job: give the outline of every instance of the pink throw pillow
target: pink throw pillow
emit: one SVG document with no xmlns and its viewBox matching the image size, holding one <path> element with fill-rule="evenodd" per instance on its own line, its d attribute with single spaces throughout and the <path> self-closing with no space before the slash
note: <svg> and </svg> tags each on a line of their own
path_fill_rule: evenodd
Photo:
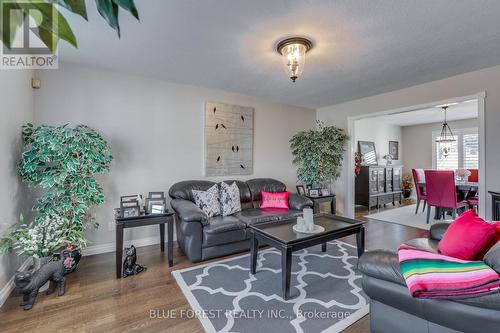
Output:
<svg viewBox="0 0 500 333">
<path fill-rule="evenodd" d="M 262 192 L 262 202 L 260 208 L 280 208 L 289 209 L 289 193 L 287 192 L 278 192 L 274 193 L 270 192 Z"/>
<path fill-rule="evenodd" d="M 469 210 L 460 216 L 450 225 L 439 243 L 438 248 L 441 254 L 465 260 L 481 260 L 480 256 L 484 251 L 493 241 L 497 234 L 495 224 L 489 224 L 481 218 L 472 210 Z"/>
</svg>

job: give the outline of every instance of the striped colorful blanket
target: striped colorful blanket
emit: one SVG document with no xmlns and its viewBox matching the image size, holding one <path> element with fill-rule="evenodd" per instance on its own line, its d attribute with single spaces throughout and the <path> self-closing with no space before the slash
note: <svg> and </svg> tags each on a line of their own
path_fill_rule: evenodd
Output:
<svg viewBox="0 0 500 333">
<path fill-rule="evenodd" d="M 405 280 L 410 293 L 413 297 L 424 298 L 462 299 L 481 296 L 487 294 L 498 293 L 500 289 L 500 275 L 482 261 L 467 261 L 430 252 L 407 245 L 401 245 L 398 252 L 401 272 Z"/>
</svg>

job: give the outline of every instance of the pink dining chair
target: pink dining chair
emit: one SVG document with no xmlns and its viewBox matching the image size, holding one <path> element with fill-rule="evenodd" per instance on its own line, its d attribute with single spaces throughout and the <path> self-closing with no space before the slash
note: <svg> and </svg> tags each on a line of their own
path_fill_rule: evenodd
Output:
<svg viewBox="0 0 500 333">
<path fill-rule="evenodd" d="M 418 212 L 419 206 L 421 201 L 423 200 L 423 208 L 422 212 L 424 212 L 425 211 L 427 199 L 426 194 L 422 186 L 420 186 L 421 183 L 425 183 L 425 174 L 423 169 L 412 169 L 412 173 L 415 187 L 415 191 L 417 196 L 417 201 L 415 213 L 416 215 Z"/>
<path fill-rule="evenodd" d="M 427 205 L 427 224 L 429 223 L 431 206 L 438 210 L 438 208 L 451 209 L 453 218 L 454 220 L 456 217 L 457 209 L 467 206 L 467 200 L 462 200 L 458 201 L 457 196 L 454 171 L 430 170 L 425 170 Z"/>
</svg>

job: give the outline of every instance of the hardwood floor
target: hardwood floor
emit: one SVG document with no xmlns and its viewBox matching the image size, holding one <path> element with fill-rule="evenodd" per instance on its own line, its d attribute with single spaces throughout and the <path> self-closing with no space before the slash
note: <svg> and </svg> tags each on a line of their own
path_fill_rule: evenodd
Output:
<svg viewBox="0 0 500 333">
<path fill-rule="evenodd" d="M 115 279 L 114 253 L 101 254 L 83 258 L 78 271 L 68 276 L 66 295 L 62 297 L 40 294 L 34 308 L 28 312 L 19 307 L 20 296 L 11 295 L 0 311 L 0 332 L 7 332 L 170 332 L 181 333 L 204 332 L 197 318 L 174 318 L 150 319 L 150 310 L 158 310 L 162 311 L 175 310 L 180 313 L 191 308 L 170 272 L 175 270 L 193 266 L 186 258 L 179 249 L 175 247 L 174 267 L 168 268 L 166 253 L 161 253 L 158 245 L 138 248 L 138 262 L 148 267 L 146 272 L 124 279 Z M 401 242 L 413 238 L 427 236 L 427 231 L 390 223 L 386 223 L 365 218 L 366 210 L 356 209 L 356 218 L 367 221 L 366 228 L 366 249 L 371 250 L 378 248 L 396 249 Z M 366 316 L 346 329 L 344 333 L 369 333 L 369 318 Z M 341 240 L 355 245 L 355 237 L 351 236 Z"/>
</svg>

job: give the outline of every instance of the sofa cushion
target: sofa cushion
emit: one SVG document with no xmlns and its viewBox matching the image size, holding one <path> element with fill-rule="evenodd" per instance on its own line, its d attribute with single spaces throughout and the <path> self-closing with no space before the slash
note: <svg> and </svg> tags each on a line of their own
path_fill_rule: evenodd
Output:
<svg viewBox="0 0 500 333">
<path fill-rule="evenodd" d="M 220 182 L 220 203 L 223 216 L 228 216 L 241 211 L 240 193 L 238 187 L 234 181 L 230 186 L 224 182 Z"/>
<path fill-rule="evenodd" d="M 466 260 L 476 260 L 480 254 L 485 252 L 487 246 L 491 244 L 493 239 L 496 238 L 496 226 L 493 224 L 489 224 L 475 214 L 474 210 L 469 210 L 460 216 L 449 226 L 439 243 L 439 251 L 444 255 Z"/>
<path fill-rule="evenodd" d="M 412 239 L 405 242 L 405 244 L 411 246 L 430 252 L 434 253 L 438 253 L 438 246 L 439 242 L 436 240 L 428 238 L 415 238 L 417 239 Z"/>
<path fill-rule="evenodd" d="M 246 225 L 250 225 L 258 223 L 274 221 L 283 220 L 289 218 L 293 218 L 301 215 L 301 211 L 284 209 L 271 208 L 265 209 L 252 208 L 250 209 L 246 209 L 240 212 L 233 215 L 235 217 L 246 224 Z"/>
<path fill-rule="evenodd" d="M 289 205 L 288 201 L 289 197 L 289 193 L 287 192 L 278 192 L 274 193 L 270 192 L 262 192 L 262 202 L 260 206 L 260 208 L 264 209 L 265 208 L 272 208 L 289 209 Z"/>
<path fill-rule="evenodd" d="M 245 182 L 238 180 L 224 180 L 223 182 L 229 185 L 234 184 L 235 182 L 238 187 L 240 194 L 240 201 L 242 209 L 251 208 L 253 208 L 250 190 L 248 186 Z"/>
<path fill-rule="evenodd" d="M 208 219 L 210 223 L 203 228 L 203 247 L 208 247 L 246 240 L 247 236 L 246 224 L 240 221 L 236 218 L 232 216 L 219 216 Z"/>
<path fill-rule="evenodd" d="M 189 181 L 185 181 L 179 182 L 171 186 L 169 190 L 169 196 L 173 199 L 181 199 L 188 200 L 194 202 L 194 199 L 192 193 L 193 190 L 206 191 L 215 184 L 215 182 L 200 180 L 191 180 Z"/>
<path fill-rule="evenodd" d="M 255 179 L 249 180 L 246 183 L 250 190 L 251 195 L 251 199 L 253 203 L 253 208 L 259 208 L 261 199 L 261 192 L 265 191 L 266 192 L 282 192 L 286 191 L 286 185 L 278 180 L 267 178 L 259 178 Z"/>
<path fill-rule="evenodd" d="M 198 207 L 202 209 L 205 214 L 209 217 L 217 216 L 221 214 L 221 210 L 219 196 L 219 191 L 218 186 L 219 185 L 215 184 L 206 191 L 192 190 L 195 203 Z"/>
</svg>

